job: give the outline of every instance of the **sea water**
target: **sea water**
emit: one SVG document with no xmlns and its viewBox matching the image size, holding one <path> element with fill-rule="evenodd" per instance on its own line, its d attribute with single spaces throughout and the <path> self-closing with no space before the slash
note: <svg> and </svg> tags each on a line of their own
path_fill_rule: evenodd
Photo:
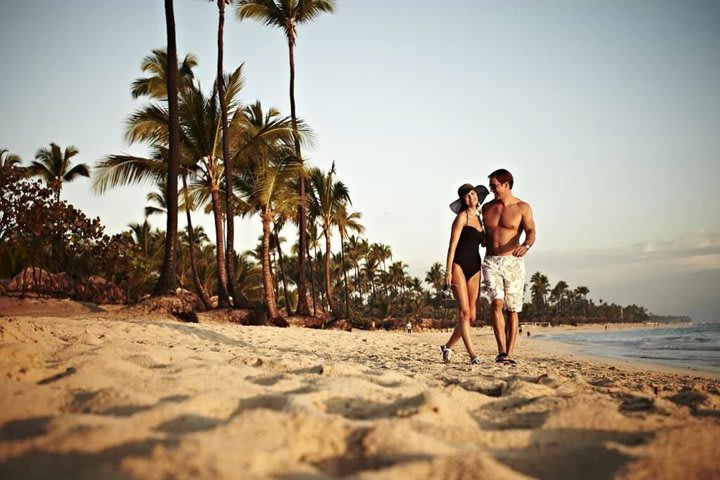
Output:
<svg viewBox="0 0 720 480">
<path fill-rule="evenodd" d="M 536 338 L 563 342 L 580 347 L 583 352 L 590 355 L 627 360 L 636 360 L 647 363 L 654 363 L 679 368 L 699 371 L 720 372 L 720 323 L 701 323 L 683 326 L 649 326 L 647 328 L 614 330 L 611 324 L 608 330 L 585 332 L 563 332 L 538 334 Z"/>
</svg>

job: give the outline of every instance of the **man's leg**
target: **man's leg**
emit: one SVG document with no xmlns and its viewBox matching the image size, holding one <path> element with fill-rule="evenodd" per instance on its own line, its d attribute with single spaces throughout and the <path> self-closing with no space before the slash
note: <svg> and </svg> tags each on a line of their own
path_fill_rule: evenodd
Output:
<svg viewBox="0 0 720 480">
<path fill-rule="evenodd" d="M 524 284 L 525 272 L 524 263 L 521 258 L 511 257 L 505 273 L 507 281 L 505 291 L 506 293 L 505 300 L 508 311 L 508 322 L 506 326 L 507 348 L 508 357 L 512 358 L 517 336 L 519 322 L 518 313 L 522 310 L 523 304 Z"/>
<path fill-rule="evenodd" d="M 510 358 L 512 358 L 515 344 L 516 343 L 518 328 L 518 313 L 513 311 L 508 313 L 508 321 L 506 325 L 506 330 L 505 330 L 507 342 L 507 353 Z"/>
<path fill-rule="evenodd" d="M 503 314 L 503 301 L 499 299 L 492 300 L 491 309 L 493 329 L 498 348 L 498 353 L 507 353 L 506 346 L 506 335 L 505 322 Z"/>
</svg>

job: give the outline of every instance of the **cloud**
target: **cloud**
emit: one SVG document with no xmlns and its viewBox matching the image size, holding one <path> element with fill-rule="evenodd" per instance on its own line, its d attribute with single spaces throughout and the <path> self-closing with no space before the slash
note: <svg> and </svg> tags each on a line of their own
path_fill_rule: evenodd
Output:
<svg viewBox="0 0 720 480">
<path fill-rule="evenodd" d="M 590 298 L 625 304 L 634 303 L 646 306 L 650 311 L 660 314 L 687 314 L 700 321 L 720 320 L 720 298 L 716 295 L 720 284 L 720 234 L 704 230 L 682 234 L 677 239 L 666 242 L 648 242 L 620 248 L 596 250 L 582 250 L 562 252 L 537 252 L 527 257 L 528 278 L 535 270 L 547 274 L 553 286 L 559 280 L 567 281 L 572 287 L 583 285 L 590 288 Z"/>
</svg>

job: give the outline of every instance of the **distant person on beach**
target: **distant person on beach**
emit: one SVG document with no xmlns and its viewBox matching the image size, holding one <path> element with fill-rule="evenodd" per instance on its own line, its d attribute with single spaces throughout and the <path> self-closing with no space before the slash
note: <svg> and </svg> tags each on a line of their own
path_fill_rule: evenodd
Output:
<svg viewBox="0 0 720 480">
<path fill-rule="evenodd" d="M 482 261 L 479 248 L 484 241 L 484 229 L 477 210 L 489 192 L 483 185 L 474 187 L 470 184 L 464 184 L 458 190 L 458 198 L 449 206 L 456 215 L 452 225 L 446 263 L 446 269 L 445 288 L 451 288 L 458 303 L 459 317 L 458 322 L 447 343 L 441 346 L 442 357 L 444 362 L 449 362 L 451 354 L 451 349 L 461 338 L 470 357 L 471 364 L 479 364 L 480 360 L 475 351 L 470 334 L 470 327 L 476 316 L 476 307 L 480 286 Z"/>
<path fill-rule="evenodd" d="M 407 333 L 412 333 L 412 324 L 409 320 L 406 325 L 406 329 Z"/>
<path fill-rule="evenodd" d="M 498 348 L 497 363 L 516 364 L 513 355 L 519 325 L 518 314 L 522 309 L 525 278 L 524 257 L 535 242 L 536 235 L 534 219 L 530 205 L 514 196 L 512 192 L 514 181 L 512 174 L 504 169 L 499 169 L 489 175 L 489 186 L 495 198 L 482 207 L 482 214 L 485 224 L 487 238 L 485 259 L 482 266 L 482 274 L 491 302 L 491 312 L 493 328 Z M 503 312 L 503 306 L 509 311 L 506 323 Z M 520 239 L 524 233 L 524 240 L 521 244 Z"/>
</svg>

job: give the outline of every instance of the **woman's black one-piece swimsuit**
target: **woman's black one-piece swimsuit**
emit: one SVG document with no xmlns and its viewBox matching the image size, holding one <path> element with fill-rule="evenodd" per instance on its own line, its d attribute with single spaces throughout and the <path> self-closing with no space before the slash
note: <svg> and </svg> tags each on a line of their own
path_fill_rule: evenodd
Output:
<svg viewBox="0 0 720 480">
<path fill-rule="evenodd" d="M 479 231 L 474 227 L 468 225 L 464 226 L 457 244 L 453 261 L 456 264 L 460 266 L 465 276 L 466 281 L 473 277 L 481 269 L 482 261 L 479 249 L 483 232 Z"/>
</svg>

